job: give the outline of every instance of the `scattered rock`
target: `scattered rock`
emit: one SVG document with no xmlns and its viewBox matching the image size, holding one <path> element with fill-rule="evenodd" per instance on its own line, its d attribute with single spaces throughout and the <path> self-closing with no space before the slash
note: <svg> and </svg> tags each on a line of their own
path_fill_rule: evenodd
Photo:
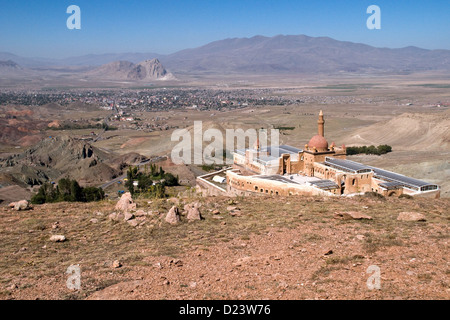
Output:
<svg viewBox="0 0 450 320">
<path fill-rule="evenodd" d="M 181 220 L 179 211 L 177 207 L 175 206 L 173 206 L 169 211 L 166 216 L 165 221 L 171 224 L 176 224 L 180 222 Z"/>
<path fill-rule="evenodd" d="M 358 220 L 365 219 L 370 220 L 373 218 L 370 216 L 366 215 L 359 212 L 351 211 L 347 212 L 336 212 L 334 215 L 334 217 L 338 219 L 348 220 L 355 219 L 353 220 Z"/>
<path fill-rule="evenodd" d="M 237 216 L 241 216 L 240 210 L 235 210 L 228 213 L 230 214 L 230 215 L 234 217 Z"/>
<path fill-rule="evenodd" d="M 112 267 L 115 268 L 120 268 L 122 265 L 119 260 L 115 260 L 114 262 L 113 260 Z"/>
<path fill-rule="evenodd" d="M 52 225 L 52 229 L 58 229 L 59 227 L 59 222 L 57 221 L 58 222 L 54 222 Z"/>
<path fill-rule="evenodd" d="M 139 225 L 140 223 L 141 222 L 135 219 L 131 219 L 133 220 L 128 220 L 127 223 L 133 227 L 135 227 Z"/>
<path fill-rule="evenodd" d="M 94 223 L 98 223 L 98 219 L 92 218 L 94 219 L 90 219 L 90 222 L 96 224 Z"/>
<path fill-rule="evenodd" d="M 124 214 L 124 221 L 128 221 L 133 219 L 135 218 L 134 214 L 127 212 Z"/>
<path fill-rule="evenodd" d="M 181 267 L 183 266 L 183 262 L 179 259 L 173 259 L 175 260 L 171 260 L 169 263 L 172 267 L 172 265 L 174 266 Z"/>
<path fill-rule="evenodd" d="M 118 202 L 115 207 L 115 210 L 123 212 L 128 212 L 131 210 L 135 210 L 136 208 L 136 203 L 133 202 L 132 197 L 130 192 L 128 192 L 123 194 Z"/>
<path fill-rule="evenodd" d="M 50 237 L 50 241 L 57 242 L 64 242 L 66 239 L 67 238 L 63 235 L 53 235 Z"/>
<path fill-rule="evenodd" d="M 397 220 L 402 221 L 426 221 L 426 219 L 424 215 L 420 213 L 414 212 L 401 212 L 397 218 Z"/>
<path fill-rule="evenodd" d="M 15 283 L 11 284 L 8 288 L 7 286 L 7 290 L 12 291 L 18 288 L 17 284 L 13 284 Z"/>
<path fill-rule="evenodd" d="M 215 215 L 219 215 L 220 213 L 220 211 L 216 209 L 212 211 L 212 214 Z"/>
<path fill-rule="evenodd" d="M 327 251 L 323 254 L 325 255 L 329 255 L 333 254 L 333 249 L 332 251 L 331 249 Z"/>
<path fill-rule="evenodd" d="M 361 240 L 362 240 L 366 237 L 363 235 L 356 235 L 356 239 Z"/>
<path fill-rule="evenodd" d="M 121 220 L 124 216 L 122 213 L 118 213 L 115 212 L 111 213 L 108 217 L 109 219 L 113 221 L 117 221 Z"/>
<path fill-rule="evenodd" d="M 148 213 L 141 209 L 139 210 L 137 210 L 134 215 L 137 217 L 141 217 L 149 215 L 148 214 Z"/>
</svg>

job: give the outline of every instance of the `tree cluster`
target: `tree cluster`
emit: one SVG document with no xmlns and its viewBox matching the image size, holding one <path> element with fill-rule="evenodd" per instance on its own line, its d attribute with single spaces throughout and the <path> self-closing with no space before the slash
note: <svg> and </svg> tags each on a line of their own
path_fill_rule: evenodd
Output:
<svg viewBox="0 0 450 320">
<path fill-rule="evenodd" d="M 59 180 L 56 187 L 50 183 L 45 183 L 39 188 L 38 193 L 31 198 L 31 202 L 34 204 L 38 204 L 58 202 L 66 201 L 69 202 L 85 202 L 98 201 L 104 199 L 105 195 L 103 189 L 95 187 L 81 187 L 76 180 L 72 180 L 64 178 Z"/>
<path fill-rule="evenodd" d="M 380 155 L 385 154 L 392 151 L 392 147 L 388 145 L 379 145 L 377 148 L 373 145 L 369 146 L 353 147 L 346 147 L 347 155 L 364 154 L 369 154 Z"/>
<path fill-rule="evenodd" d="M 125 186 L 128 190 L 133 196 L 138 193 L 141 194 L 145 194 L 152 197 L 161 198 L 166 197 L 165 188 L 169 186 L 175 186 L 179 185 L 179 180 L 178 176 L 175 176 L 170 173 L 166 173 L 160 166 L 159 168 L 155 164 L 151 164 L 149 173 L 147 165 L 144 172 L 140 172 L 138 167 L 129 167 L 127 173 L 127 179 Z M 137 186 L 134 185 L 134 182 L 137 182 Z"/>
</svg>

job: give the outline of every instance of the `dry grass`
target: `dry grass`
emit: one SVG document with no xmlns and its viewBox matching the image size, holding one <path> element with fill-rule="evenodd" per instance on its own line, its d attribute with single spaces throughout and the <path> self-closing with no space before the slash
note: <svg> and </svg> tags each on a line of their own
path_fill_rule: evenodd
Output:
<svg viewBox="0 0 450 320">
<path fill-rule="evenodd" d="M 410 240 L 411 235 L 420 233 L 434 242 L 448 239 L 449 214 L 440 209 L 448 207 L 448 200 L 431 201 L 423 199 L 390 199 L 386 200 L 361 198 L 345 199 L 329 199 L 296 197 L 280 199 L 272 198 L 248 197 L 234 200 L 236 206 L 241 209 L 241 215 L 234 217 L 228 214 L 226 208 L 230 203 L 228 198 L 211 198 L 189 199 L 202 202 L 201 211 L 206 220 L 189 223 L 184 219 L 179 225 L 173 226 L 165 223 L 163 218 L 172 205 L 166 201 L 154 200 L 149 204 L 144 198 L 139 201 L 140 208 L 154 212 L 143 227 L 134 228 L 123 222 L 113 222 L 108 219 L 108 214 L 113 212 L 114 204 L 107 201 L 87 204 L 74 204 L 66 203 L 37 206 L 33 211 L 17 212 L 3 209 L 0 216 L 1 235 L 0 262 L 0 298 L 6 299 L 22 292 L 26 297 L 68 299 L 81 299 L 112 284 L 132 278 L 132 269 L 149 267 L 148 259 L 152 257 L 167 257 L 178 258 L 193 250 L 200 250 L 208 254 L 216 246 L 237 240 L 248 242 L 254 235 L 266 235 L 269 229 L 284 232 L 306 229 L 293 244 L 294 249 L 316 246 L 328 241 L 328 237 L 336 232 L 351 235 L 360 234 L 365 236 L 362 245 L 363 252 L 327 257 L 323 264 L 311 275 L 313 280 L 324 280 L 332 272 L 362 261 L 365 255 L 372 255 L 385 249 L 415 245 Z M 66 278 L 65 271 L 71 264 L 79 264 L 83 271 L 83 291 L 76 293 L 61 289 L 54 292 L 34 292 L 34 287 L 42 281 L 61 283 Z M 395 220 L 400 211 L 412 211 L 412 207 L 426 214 L 427 222 L 407 223 Z M 333 213 L 344 209 L 350 211 L 361 211 L 372 216 L 374 220 L 338 220 L 333 218 Z M 64 234 L 68 241 L 61 243 L 49 242 L 51 234 Z M 111 262 L 118 259 L 123 263 L 123 268 L 111 269 Z M 233 252 L 246 251 L 244 244 L 230 246 Z M 209 211 L 215 208 L 219 210 L 221 219 L 215 219 Z M 432 276 L 419 274 L 418 280 L 429 282 Z M 13 292 L 7 288 L 14 283 L 20 287 Z M 59 224 L 59 229 L 51 229 L 56 220 Z M 89 221 L 93 218 L 99 219 L 97 224 Z"/>
</svg>

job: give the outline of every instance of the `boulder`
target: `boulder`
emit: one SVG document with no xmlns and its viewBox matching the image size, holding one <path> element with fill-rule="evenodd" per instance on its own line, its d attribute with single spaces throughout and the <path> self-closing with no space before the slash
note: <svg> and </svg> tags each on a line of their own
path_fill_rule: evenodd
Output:
<svg viewBox="0 0 450 320">
<path fill-rule="evenodd" d="M 50 237 L 50 241 L 57 242 L 64 242 L 66 239 L 67 238 L 63 235 L 53 235 Z"/>
<path fill-rule="evenodd" d="M 420 213 L 414 212 L 401 212 L 397 218 L 397 220 L 402 221 L 426 221 L 426 219 L 424 215 Z"/>
<path fill-rule="evenodd" d="M 187 219 L 192 221 L 193 220 L 202 220 L 201 214 L 199 209 L 195 206 L 189 210 L 187 215 Z"/>
<path fill-rule="evenodd" d="M 27 210 L 31 209 L 29 202 L 26 200 L 21 200 L 19 201 L 14 203 L 14 210 L 19 211 L 23 210 Z M 10 205 L 11 207 L 11 204 Z"/>
<path fill-rule="evenodd" d="M 115 210 L 123 212 L 128 212 L 136 209 L 136 203 L 133 202 L 132 197 L 130 192 L 127 192 L 122 195 L 120 199 L 117 203 L 115 207 Z"/>
<path fill-rule="evenodd" d="M 165 221 L 171 224 L 176 224 L 180 222 L 181 220 L 179 211 L 177 207 L 175 206 L 173 206 L 169 211 L 166 216 Z"/>
</svg>

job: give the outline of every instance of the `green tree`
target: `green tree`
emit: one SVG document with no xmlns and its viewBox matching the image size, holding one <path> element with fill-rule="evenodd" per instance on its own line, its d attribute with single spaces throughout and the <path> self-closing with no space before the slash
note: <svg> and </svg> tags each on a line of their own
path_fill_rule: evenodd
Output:
<svg viewBox="0 0 450 320">
<path fill-rule="evenodd" d="M 132 194 L 130 195 L 134 195 L 135 191 L 133 183 L 137 178 L 138 174 L 138 167 L 131 167 L 131 165 L 128 169 L 127 174 L 127 180 L 125 184 L 125 186 L 129 191 Z"/>
</svg>

